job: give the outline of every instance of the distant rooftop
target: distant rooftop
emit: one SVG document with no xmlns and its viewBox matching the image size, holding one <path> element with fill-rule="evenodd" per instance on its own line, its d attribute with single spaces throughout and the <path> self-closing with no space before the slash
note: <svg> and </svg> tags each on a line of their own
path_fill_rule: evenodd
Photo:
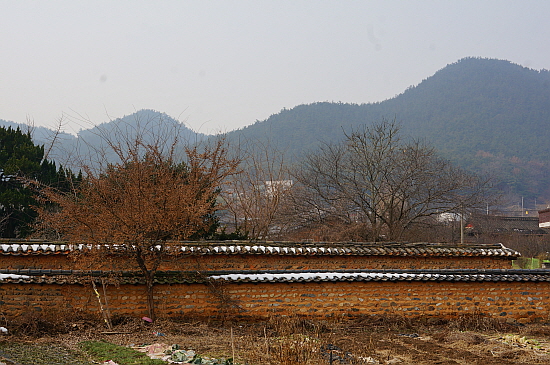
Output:
<svg viewBox="0 0 550 365">
<path fill-rule="evenodd" d="M 539 213 L 539 221 L 538 219 L 539 227 L 542 228 L 550 228 L 550 208 L 542 210 L 541 210 L 537 213 Z"/>
</svg>

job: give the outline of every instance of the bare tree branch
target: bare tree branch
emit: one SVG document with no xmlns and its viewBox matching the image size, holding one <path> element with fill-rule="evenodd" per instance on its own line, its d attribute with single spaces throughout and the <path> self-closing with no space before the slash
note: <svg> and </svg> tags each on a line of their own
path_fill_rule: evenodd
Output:
<svg viewBox="0 0 550 365">
<path fill-rule="evenodd" d="M 302 194 L 294 200 L 302 206 L 301 216 L 320 217 L 365 224 L 369 231 L 367 236 L 375 241 L 382 237 L 392 240 L 399 239 L 412 223 L 418 222 L 425 218 L 447 212 L 456 212 L 460 209 L 473 209 L 486 201 L 490 185 L 488 180 L 483 180 L 454 166 L 449 162 L 438 157 L 434 149 L 418 141 L 404 142 L 399 135 L 399 127 L 395 122 L 384 120 L 382 122 L 347 134 L 344 142 L 339 144 L 325 144 L 317 151 L 308 155 L 293 176 L 300 185 L 294 191 Z"/>
</svg>

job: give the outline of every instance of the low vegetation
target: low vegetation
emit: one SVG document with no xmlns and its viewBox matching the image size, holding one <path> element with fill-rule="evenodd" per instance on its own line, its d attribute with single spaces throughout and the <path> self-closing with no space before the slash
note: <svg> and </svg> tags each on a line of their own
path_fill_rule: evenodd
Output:
<svg viewBox="0 0 550 365">
<path fill-rule="evenodd" d="M 92 357 L 96 360 L 103 362 L 112 360 L 113 361 L 120 365 L 158 365 L 167 364 L 164 361 L 150 358 L 145 354 L 124 346 L 117 345 L 102 341 L 85 341 L 80 343 L 80 347 Z"/>
<path fill-rule="evenodd" d="M 0 361 L 9 364 L 89 365 L 110 360 L 118 364 L 163 364 L 161 360 L 153 360 L 133 350 L 138 344 L 163 344 L 169 347 L 177 343 L 182 350 L 191 350 L 203 359 L 235 359 L 224 363 L 239 365 L 283 365 L 292 364 L 311 365 L 336 364 L 410 364 L 425 365 L 438 363 L 499 365 L 516 364 L 550 364 L 550 325 L 544 323 L 525 325 L 508 322 L 479 313 L 448 319 L 422 317 L 410 318 L 395 315 L 379 316 L 367 316 L 362 318 L 313 320 L 297 317 L 274 317 L 269 320 L 252 323 L 222 322 L 198 322 L 190 318 L 176 321 L 159 320 L 153 324 L 147 324 L 137 319 L 128 318 L 117 320 L 113 331 L 104 332 L 98 319 L 94 324 L 72 323 L 69 318 L 64 318 L 70 331 L 66 333 L 43 333 L 29 337 L 23 333 L 0 336 Z"/>
</svg>

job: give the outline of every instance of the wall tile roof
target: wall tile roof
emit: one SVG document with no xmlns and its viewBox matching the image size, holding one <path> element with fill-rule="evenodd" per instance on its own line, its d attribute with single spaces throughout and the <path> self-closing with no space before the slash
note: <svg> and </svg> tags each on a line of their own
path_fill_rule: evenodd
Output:
<svg viewBox="0 0 550 365">
<path fill-rule="evenodd" d="M 519 281 L 550 282 L 550 270 L 466 270 L 369 270 L 311 271 L 289 272 L 280 271 L 251 273 L 239 272 L 212 272 L 201 276 L 195 273 L 174 271 L 158 272 L 155 278 L 156 284 L 169 284 L 202 283 L 209 279 L 220 280 L 237 283 L 272 282 L 344 282 L 367 281 L 439 281 L 490 282 L 515 282 Z M 13 283 L 24 284 L 28 283 L 47 284 L 88 284 L 93 277 L 96 281 L 104 280 L 108 283 L 127 284 L 143 284 L 144 280 L 140 273 L 134 272 L 122 272 L 117 276 L 110 272 L 104 272 L 100 271 L 88 272 L 72 270 L 55 270 L 25 269 L 13 270 L 1 269 L 0 274 L 0 283 Z"/>
<path fill-rule="evenodd" d="M 505 247 L 501 244 L 466 244 L 462 245 L 430 243 L 332 243 L 269 242 L 227 241 L 219 242 L 180 242 L 174 243 L 185 255 L 240 255 L 247 254 L 282 255 L 339 255 L 380 256 L 450 256 L 454 257 L 465 256 L 498 256 L 510 258 L 515 258 L 521 256 L 518 252 Z M 0 240 L 0 255 L 31 255 L 68 254 L 75 247 L 64 243 L 55 243 L 39 241 Z"/>
<path fill-rule="evenodd" d="M 15 244 L 0 244 L 0 254 L 7 255 L 37 255 L 60 254 L 67 254 L 71 251 L 69 245 L 65 244 Z"/>
<path fill-rule="evenodd" d="M 411 272 L 407 273 L 382 273 L 370 272 L 338 273 L 297 273 L 275 274 L 235 274 L 212 276 L 213 279 L 220 279 L 231 282 L 319 282 L 366 281 L 470 281 L 490 281 L 494 282 L 511 281 L 550 281 L 550 275 L 527 273 L 516 274 L 506 273 L 471 273 L 467 274 L 447 273 L 415 273 Z"/>
</svg>

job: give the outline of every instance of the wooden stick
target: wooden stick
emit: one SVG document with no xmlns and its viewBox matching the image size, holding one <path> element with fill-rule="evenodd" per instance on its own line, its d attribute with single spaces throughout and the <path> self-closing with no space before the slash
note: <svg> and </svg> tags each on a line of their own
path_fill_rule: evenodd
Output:
<svg viewBox="0 0 550 365">
<path fill-rule="evenodd" d="M 235 352 L 234 340 L 233 333 L 233 329 L 231 326 L 231 337 L 232 353 L 233 362 L 234 364 L 236 363 Z"/>
<path fill-rule="evenodd" d="M 106 287 L 105 282 L 103 277 L 101 280 L 102 284 L 104 297 L 105 305 L 106 312 L 108 321 L 108 326 L 109 330 L 112 330 L 112 323 L 108 301 L 106 291 Z"/>
<path fill-rule="evenodd" d="M 93 289 L 95 293 L 98 300 L 100 310 L 104 320 L 109 330 L 113 330 L 112 329 L 110 325 L 105 312 L 104 313 L 103 305 L 100 298 L 100 295 L 96 287 L 94 280 L 92 278 L 91 282 L 92 282 Z"/>
</svg>

